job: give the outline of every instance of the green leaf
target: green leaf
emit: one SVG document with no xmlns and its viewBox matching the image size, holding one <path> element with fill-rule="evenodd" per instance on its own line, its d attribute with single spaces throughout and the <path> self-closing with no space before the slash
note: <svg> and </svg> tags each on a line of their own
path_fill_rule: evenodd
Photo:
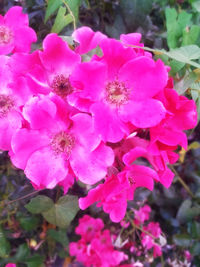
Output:
<svg viewBox="0 0 200 267">
<path fill-rule="evenodd" d="M 41 213 L 50 209 L 54 204 L 52 200 L 48 197 L 43 195 L 39 195 L 34 198 L 32 198 L 30 202 L 26 205 L 25 206 L 26 209 L 30 212 L 34 214 Z"/>
<path fill-rule="evenodd" d="M 26 243 L 23 244 L 18 247 L 18 248 L 16 253 L 14 257 L 15 257 L 16 261 L 23 261 L 28 255 L 29 257 L 30 251 Z"/>
<path fill-rule="evenodd" d="M 166 20 L 167 34 L 167 42 L 170 49 L 173 48 L 175 48 L 179 46 L 179 39 L 182 35 L 184 29 L 188 26 L 189 26 L 192 15 L 184 11 L 178 14 L 177 13 L 175 9 L 176 8 L 166 8 L 165 11 Z"/>
<path fill-rule="evenodd" d="M 192 25 L 190 29 L 189 27 L 184 29 L 183 31 L 182 42 L 182 46 L 195 44 L 197 41 L 199 37 L 200 33 L 200 26 L 196 25 Z"/>
<path fill-rule="evenodd" d="M 26 257 L 28 258 L 24 259 L 25 264 L 26 262 L 27 267 L 40 267 L 42 264 L 44 260 L 44 257 L 38 254 L 33 255 L 35 256 Z"/>
<path fill-rule="evenodd" d="M 194 1 L 196 2 L 192 3 L 192 7 L 198 12 L 200 12 L 200 1 Z"/>
<path fill-rule="evenodd" d="M 38 226 L 40 221 L 38 217 L 32 216 L 28 216 L 30 217 L 22 217 L 18 219 L 20 224 L 20 225 L 24 230 L 29 231 L 36 229 Z"/>
<path fill-rule="evenodd" d="M 189 235 L 185 234 L 176 234 L 178 235 L 174 235 L 173 238 L 174 243 L 179 246 L 184 247 L 189 247 L 191 245 L 192 241 Z"/>
<path fill-rule="evenodd" d="M 54 24 L 51 30 L 51 32 L 60 33 L 64 27 L 65 27 L 72 22 L 73 22 L 73 18 L 70 13 L 66 15 L 67 10 L 66 7 L 60 6 L 60 7 L 57 14 Z"/>
<path fill-rule="evenodd" d="M 198 205 L 192 207 L 192 201 L 188 199 L 186 199 L 181 205 L 179 209 L 176 217 L 180 223 L 184 223 L 187 222 L 192 221 L 193 218 L 199 215 L 200 215 L 200 206 Z"/>
<path fill-rule="evenodd" d="M 200 242 L 198 241 L 197 243 L 196 241 L 192 247 L 191 252 L 193 256 L 198 256 L 200 253 Z M 196 266 L 198 266 L 197 264 Z"/>
<path fill-rule="evenodd" d="M 193 221 L 195 222 L 188 223 L 188 232 L 191 236 L 191 237 L 195 239 L 200 238 L 200 223 L 197 222 L 197 221 Z"/>
<path fill-rule="evenodd" d="M 49 18 L 62 4 L 62 0 L 48 0 L 48 3 L 46 11 L 45 16 L 44 22 L 46 23 Z"/>
<path fill-rule="evenodd" d="M 75 18 L 75 19 L 77 23 L 79 11 L 80 1 L 81 0 L 67 0 L 63 1 L 68 5 L 69 8 Z"/>
<path fill-rule="evenodd" d="M 4 233 L 0 225 L 0 258 L 3 257 L 1 258 L 5 258 L 9 255 L 10 251 L 10 244 L 6 238 Z"/>
<path fill-rule="evenodd" d="M 178 61 L 185 63 L 185 64 L 189 64 L 198 68 L 200 68 L 200 64 L 197 63 L 193 61 L 192 60 L 200 58 L 200 49 L 198 46 L 194 45 L 187 45 L 189 46 L 184 46 L 180 48 L 170 50 L 169 52 L 162 50 L 160 51 L 162 52 L 169 57 Z"/>
<path fill-rule="evenodd" d="M 200 58 L 200 48 L 198 46 L 194 45 L 187 45 L 189 46 L 185 46 L 175 49 L 172 50 L 166 53 L 169 55 L 170 53 L 171 57 L 173 55 L 179 61 L 187 63 L 189 60 L 193 60 L 198 59 Z"/>
<path fill-rule="evenodd" d="M 62 231 L 64 230 L 58 230 L 58 231 L 54 229 L 49 229 L 47 232 L 48 236 L 49 236 L 57 242 L 63 245 L 63 247 L 67 247 L 69 243 L 69 242 L 68 238 L 66 234 L 66 230 Z"/>
<path fill-rule="evenodd" d="M 76 215 L 79 209 L 78 204 L 78 198 L 75 196 L 69 195 L 67 195 L 60 198 L 57 203 L 55 203 L 53 207 L 48 211 L 42 213 L 44 217 L 48 222 L 57 226 L 61 228 L 66 228 L 74 218 Z"/>
<path fill-rule="evenodd" d="M 179 94 L 183 95 L 186 91 L 186 90 L 190 88 L 190 87 L 194 82 L 197 78 L 197 76 L 194 72 L 190 72 L 184 76 L 180 81 L 175 84 L 174 88 Z"/>
<path fill-rule="evenodd" d="M 171 71 L 170 69 L 170 74 L 173 76 L 185 66 L 185 63 L 179 61 L 173 59 L 173 61 L 172 59 L 170 63 Z"/>
</svg>

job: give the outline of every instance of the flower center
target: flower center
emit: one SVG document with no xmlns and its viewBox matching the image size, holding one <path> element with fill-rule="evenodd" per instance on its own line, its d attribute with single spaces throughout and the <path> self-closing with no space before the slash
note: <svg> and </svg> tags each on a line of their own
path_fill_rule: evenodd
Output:
<svg viewBox="0 0 200 267">
<path fill-rule="evenodd" d="M 55 76 L 51 85 L 51 86 L 53 90 L 53 92 L 62 97 L 65 97 L 71 93 L 72 93 L 73 89 L 73 88 L 70 83 L 69 78 L 64 76 L 65 75 L 60 74 L 60 75 Z"/>
<path fill-rule="evenodd" d="M 52 138 L 51 145 L 52 149 L 54 150 L 56 154 L 60 154 L 63 153 L 68 155 L 68 156 L 70 155 L 73 148 L 75 144 L 75 138 L 70 134 L 63 131 L 62 131 L 58 133 Z"/>
<path fill-rule="evenodd" d="M 109 82 L 107 83 L 106 88 L 106 99 L 109 103 L 117 105 L 125 104 L 129 99 L 129 90 L 125 85 L 124 83 L 117 80 L 113 80 L 115 81 Z"/>
<path fill-rule="evenodd" d="M 10 97 L 11 96 L 4 95 L 0 95 L 0 118 L 5 117 L 12 108 L 14 106 L 14 102 L 13 101 Z"/>
<path fill-rule="evenodd" d="M 129 176 L 128 179 L 129 182 L 131 186 L 136 184 L 136 182 L 134 178 Z"/>
<path fill-rule="evenodd" d="M 5 45 L 9 43 L 10 43 L 13 38 L 13 34 L 12 32 L 8 27 L 4 26 L 0 26 L 0 45 Z"/>
</svg>

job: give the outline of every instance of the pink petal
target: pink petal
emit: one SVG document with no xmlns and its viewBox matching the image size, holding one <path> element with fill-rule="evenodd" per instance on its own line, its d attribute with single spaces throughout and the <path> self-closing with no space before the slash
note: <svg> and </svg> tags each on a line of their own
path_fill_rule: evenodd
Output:
<svg viewBox="0 0 200 267">
<path fill-rule="evenodd" d="M 66 165 L 66 162 L 64 158 L 55 154 L 50 148 L 46 147 L 41 149 L 34 152 L 30 157 L 27 162 L 27 164 L 24 172 L 29 179 L 40 188 L 48 188 L 50 189 L 54 187 L 60 182 L 65 179 L 68 173 L 68 169 Z"/>
<path fill-rule="evenodd" d="M 28 26 L 29 22 L 28 17 L 28 15 L 23 13 L 22 11 L 22 7 L 18 6 L 17 6 L 10 8 L 4 17 L 5 21 L 5 25 L 6 24 L 13 28 L 24 26 Z"/>
<path fill-rule="evenodd" d="M 107 38 L 107 36 L 98 31 L 99 32 L 95 32 L 90 28 L 85 26 L 80 28 L 79 28 L 73 32 L 72 37 L 73 37 L 75 41 L 79 43 L 79 45 L 76 49 L 76 52 L 80 54 L 84 54 L 97 47 L 103 39 Z"/>
<path fill-rule="evenodd" d="M 156 95 L 159 91 L 163 90 L 167 82 L 168 78 L 168 74 L 163 62 L 159 59 L 156 63 L 152 58 L 142 56 L 137 58 L 130 61 L 121 68 L 119 74 L 119 79 L 125 82 L 128 88 L 132 89 L 133 92 L 132 95 L 134 101 L 140 100 L 144 100 L 146 98 L 150 98 Z"/>
<path fill-rule="evenodd" d="M 46 98 L 33 97 L 30 100 L 24 107 L 23 110 L 23 115 L 25 119 L 29 122 L 32 129 L 52 128 L 50 126 L 54 126 L 55 122 L 52 120 L 55 118 L 57 110 L 56 106 L 50 99 Z"/>
<path fill-rule="evenodd" d="M 94 128 L 95 126 L 96 133 L 101 135 L 103 141 L 113 142 L 114 143 L 120 141 L 127 133 L 128 135 L 128 128 L 125 123 L 122 122 L 118 116 L 116 110 L 111 108 L 107 105 L 103 103 L 99 102 L 92 105 L 90 110 L 93 116 L 94 120 Z"/>
<path fill-rule="evenodd" d="M 32 43 L 37 41 L 37 37 L 35 32 L 32 28 L 28 27 L 23 27 L 25 28 L 18 28 L 14 30 L 15 47 L 13 52 L 29 52 L 31 48 L 31 45 Z"/>
<path fill-rule="evenodd" d="M 45 68 L 46 69 L 52 73 L 55 72 L 62 72 L 68 75 L 75 66 L 75 65 L 81 61 L 81 60 L 80 56 L 73 51 L 68 47 L 67 43 L 62 40 L 57 34 L 52 33 L 47 35 L 43 42 L 43 50 L 44 51 L 40 52 L 40 57 L 43 64 Z"/>
<path fill-rule="evenodd" d="M 27 162 L 32 153 L 39 149 L 47 146 L 50 142 L 50 141 L 47 135 L 45 135 L 39 131 L 29 130 L 24 128 L 19 130 L 13 135 L 11 144 L 12 148 L 12 152 L 10 153 L 11 159 L 11 160 L 16 167 L 23 169 L 25 169 L 26 165 Z"/>
<path fill-rule="evenodd" d="M 74 70 L 70 78 L 71 84 L 76 88 L 77 94 L 79 94 L 81 98 L 85 98 L 89 99 L 93 101 L 100 99 L 103 90 L 105 86 L 105 83 L 107 74 L 107 70 L 106 65 L 100 62 L 93 61 L 91 62 L 85 62 L 81 64 L 77 65 L 77 66 Z"/>
<path fill-rule="evenodd" d="M 101 42 L 100 47 L 101 47 L 103 52 L 103 56 L 102 61 L 106 63 L 107 63 L 108 69 L 108 76 L 109 80 L 114 80 L 118 74 L 119 69 L 128 61 L 134 58 L 135 57 L 135 53 L 132 48 L 126 48 L 118 41 L 114 39 L 105 39 Z"/>
<path fill-rule="evenodd" d="M 74 135 L 80 144 L 90 151 L 91 151 L 97 148 L 101 141 L 100 136 L 94 132 L 94 126 L 92 121 L 92 117 L 86 114 L 84 114 L 78 113 L 71 118 L 73 122 L 73 128 L 71 132 L 75 134 Z"/>
<path fill-rule="evenodd" d="M 153 142 L 159 140 L 160 142 L 169 146 L 175 146 L 180 145 L 185 149 L 187 149 L 187 138 L 186 134 L 180 131 L 174 131 L 173 129 L 161 127 L 157 126 L 159 127 L 152 128 L 150 131 L 151 139 Z"/>
<path fill-rule="evenodd" d="M 0 118 L 0 149 L 5 150 L 10 150 L 11 148 L 11 140 L 13 135 L 16 131 L 17 129 L 21 128 L 22 123 L 22 119 L 21 115 L 17 112 L 15 111 L 11 111 L 6 117 Z"/>
<path fill-rule="evenodd" d="M 139 128 L 147 128 L 152 127 L 158 124 L 165 117 L 166 111 L 163 105 L 160 101 L 153 99 L 145 99 L 147 100 L 139 101 L 131 101 L 127 104 L 123 106 L 119 109 L 119 112 L 121 119 L 127 122 L 129 121 L 133 123 L 133 125 Z"/>
<path fill-rule="evenodd" d="M 89 184 L 94 184 L 104 178 L 107 172 L 107 167 L 112 165 L 112 164 L 114 160 L 114 155 L 112 149 L 106 146 L 102 143 L 99 147 L 92 152 L 88 153 L 89 151 L 82 147 L 77 145 L 73 150 L 71 155 L 70 162 L 72 168 L 75 174 L 78 178 L 78 179 L 84 183 Z"/>
</svg>

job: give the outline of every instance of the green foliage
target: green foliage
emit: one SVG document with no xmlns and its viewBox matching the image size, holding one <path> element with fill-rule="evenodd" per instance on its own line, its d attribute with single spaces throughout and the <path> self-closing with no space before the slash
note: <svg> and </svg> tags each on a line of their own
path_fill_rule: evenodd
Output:
<svg viewBox="0 0 200 267">
<path fill-rule="evenodd" d="M 49 237 L 50 237 L 56 241 L 57 242 L 63 245 L 63 247 L 67 247 L 69 243 L 69 241 L 66 235 L 65 229 L 64 231 L 63 229 L 57 230 L 53 229 L 49 229 L 47 233 Z"/>
<path fill-rule="evenodd" d="M 59 33 L 68 25 L 73 22 L 75 28 L 76 23 L 78 22 L 79 8 L 80 4 L 80 0 L 49 0 L 47 6 L 44 22 L 45 20 L 45 24 L 49 18 L 58 10 L 54 23 L 52 27 L 51 32 Z"/>
<path fill-rule="evenodd" d="M 30 202 L 24 207 L 30 212 L 34 214 L 38 214 L 46 211 L 50 209 L 54 204 L 52 200 L 48 197 L 44 195 L 39 195 L 34 198 L 32 198 Z"/>
<path fill-rule="evenodd" d="M 77 213 L 79 209 L 78 204 L 78 198 L 75 196 L 68 195 L 61 197 L 52 207 L 52 208 L 47 211 L 43 212 L 42 214 L 46 220 L 50 223 L 55 225 L 61 228 L 65 228 L 69 226 L 70 222 L 73 220 Z"/>
<path fill-rule="evenodd" d="M 9 255 L 10 251 L 10 244 L 6 238 L 4 231 L 3 232 L 1 225 L 0 227 L 0 257 L 5 258 Z"/>
<path fill-rule="evenodd" d="M 165 13 L 166 18 L 167 36 L 167 42 L 170 49 L 171 49 L 186 45 L 195 44 L 197 43 L 200 33 L 200 26 L 198 25 L 193 25 L 192 20 L 192 14 L 185 12 L 187 11 L 182 11 L 178 13 L 175 8 L 166 8 Z"/>
</svg>

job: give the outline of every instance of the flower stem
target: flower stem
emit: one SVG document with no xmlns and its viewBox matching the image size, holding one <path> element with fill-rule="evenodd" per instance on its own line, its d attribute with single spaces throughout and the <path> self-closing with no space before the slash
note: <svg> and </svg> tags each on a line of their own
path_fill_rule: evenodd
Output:
<svg viewBox="0 0 200 267">
<path fill-rule="evenodd" d="M 197 198 L 195 196 L 187 185 L 181 177 L 173 166 L 171 166 L 172 171 L 174 172 L 177 177 L 178 181 L 181 183 L 184 188 L 192 198 Z"/>
</svg>

